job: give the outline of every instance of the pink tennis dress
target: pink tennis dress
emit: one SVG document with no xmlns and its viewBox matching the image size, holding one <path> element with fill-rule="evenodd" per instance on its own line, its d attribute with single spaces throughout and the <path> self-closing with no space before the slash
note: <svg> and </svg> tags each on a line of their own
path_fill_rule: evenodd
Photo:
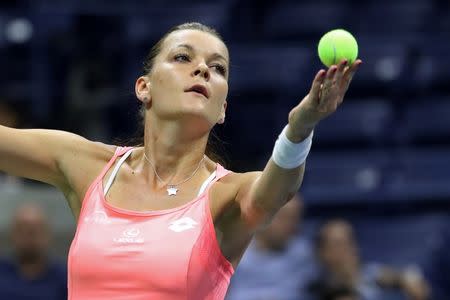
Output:
<svg viewBox="0 0 450 300">
<path fill-rule="evenodd" d="M 179 299 L 192 300 L 213 300 L 224 299 L 232 275 L 234 271 L 229 261 L 223 256 L 216 237 L 209 206 L 208 189 L 215 182 L 230 172 L 218 164 L 216 170 L 203 184 L 197 197 L 184 205 L 172 209 L 144 212 L 130 211 L 114 207 L 105 201 L 105 197 L 120 167 L 134 149 L 119 147 L 110 161 L 89 188 L 83 202 L 75 236 L 70 248 L 68 260 L 68 278 L 69 300 L 175 300 Z M 103 187 L 103 177 L 115 163 L 115 167 L 105 187 Z"/>
</svg>

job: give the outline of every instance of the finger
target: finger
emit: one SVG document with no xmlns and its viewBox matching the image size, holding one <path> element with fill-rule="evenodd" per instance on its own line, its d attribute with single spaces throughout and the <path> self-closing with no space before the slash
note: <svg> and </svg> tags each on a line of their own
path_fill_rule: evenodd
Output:
<svg viewBox="0 0 450 300">
<path fill-rule="evenodd" d="M 348 89 L 353 77 L 360 65 L 361 65 L 362 61 L 358 59 L 351 65 L 345 68 L 345 70 L 342 78 L 338 85 L 340 88 L 340 96 L 338 99 L 338 105 L 339 105 L 343 102 L 345 93 Z"/>
<path fill-rule="evenodd" d="M 347 87 L 350 83 L 354 75 L 362 63 L 363 62 L 359 59 L 358 59 L 347 69 L 343 77 L 343 80 Z"/>
<path fill-rule="evenodd" d="M 336 65 L 332 65 L 328 70 L 326 77 L 326 80 L 332 80 L 334 77 L 338 68 Z"/>
<path fill-rule="evenodd" d="M 344 73 L 345 72 L 348 61 L 345 59 L 338 64 L 335 79 L 336 82 L 339 83 L 343 77 Z"/>
<path fill-rule="evenodd" d="M 363 62 L 359 59 L 358 59 L 350 65 L 348 69 L 346 71 L 344 75 L 344 77 L 351 77 L 356 71 L 361 64 Z"/>
<path fill-rule="evenodd" d="M 337 66 L 333 65 L 328 70 L 325 77 L 323 85 L 322 90 L 326 89 L 326 90 L 332 85 L 336 71 L 337 71 Z"/>
<path fill-rule="evenodd" d="M 318 100 L 322 100 L 325 99 L 329 92 L 332 86 L 334 78 L 334 76 L 337 70 L 337 66 L 334 65 L 330 67 L 326 75 L 322 86 L 320 92 L 320 99 Z"/>
<path fill-rule="evenodd" d="M 313 81 L 311 89 L 309 94 L 312 99 L 318 99 L 319 97 L 320 89 L 325 77 L 326 71 L 322 70 L 320 70 L 316 75 Z"/>
</svg>

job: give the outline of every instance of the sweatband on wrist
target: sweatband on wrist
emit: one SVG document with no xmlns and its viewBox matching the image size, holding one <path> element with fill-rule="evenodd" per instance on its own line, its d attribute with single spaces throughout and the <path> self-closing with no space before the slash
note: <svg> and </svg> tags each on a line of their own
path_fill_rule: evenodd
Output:
<svg viewBox="0 0 450 300">
<path fill-rule="evenodd" d="M 288 126 L 287 124 L 283 130 L 280 134 L 275 144 L 272 155 L 272 158 L 275 163 L 282 168 L 287 169 L 292 169 L 297 167 L 304 163 L 308 155 L 311 148 L 312 143 L 313 131 L 306 139 L 299 143 L 293 143 L 287 138 L 286 133 Z"/>
</svg>

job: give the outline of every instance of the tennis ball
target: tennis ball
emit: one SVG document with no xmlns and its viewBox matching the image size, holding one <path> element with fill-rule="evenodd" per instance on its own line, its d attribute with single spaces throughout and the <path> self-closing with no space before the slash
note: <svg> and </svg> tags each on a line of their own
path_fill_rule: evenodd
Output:
<svg viewBox="0 0 450 300">
<path fill-rule="evenodd" d="M 318 46 L 318 54 L 322 63 L 328 67 L 332 65 L 337 64 L 346 58 L 348 61 L 348 65 L 352 64 L 356 60 L 358 53 L 358 45 L 356 39 L 348 31 L 341 29 L 335 29 L 324 34 L 320 40 Z"/>
</svg>

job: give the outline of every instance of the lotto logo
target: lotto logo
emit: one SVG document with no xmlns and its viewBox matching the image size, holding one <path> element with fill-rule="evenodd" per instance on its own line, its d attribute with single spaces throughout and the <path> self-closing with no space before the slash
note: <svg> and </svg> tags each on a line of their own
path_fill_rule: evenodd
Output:
<svg viewBox="0 0 450 300">
<path fill-rule="evenodd" d="M 171 222 L 169 227 L 168 228 L 173 231 L 176 232 L 182 232 L 195 227 L 193 226 L 198 224 L 198 223 L 192 219 L 188 217 L 185 217 L 178 220 Z"/>
</svg>

